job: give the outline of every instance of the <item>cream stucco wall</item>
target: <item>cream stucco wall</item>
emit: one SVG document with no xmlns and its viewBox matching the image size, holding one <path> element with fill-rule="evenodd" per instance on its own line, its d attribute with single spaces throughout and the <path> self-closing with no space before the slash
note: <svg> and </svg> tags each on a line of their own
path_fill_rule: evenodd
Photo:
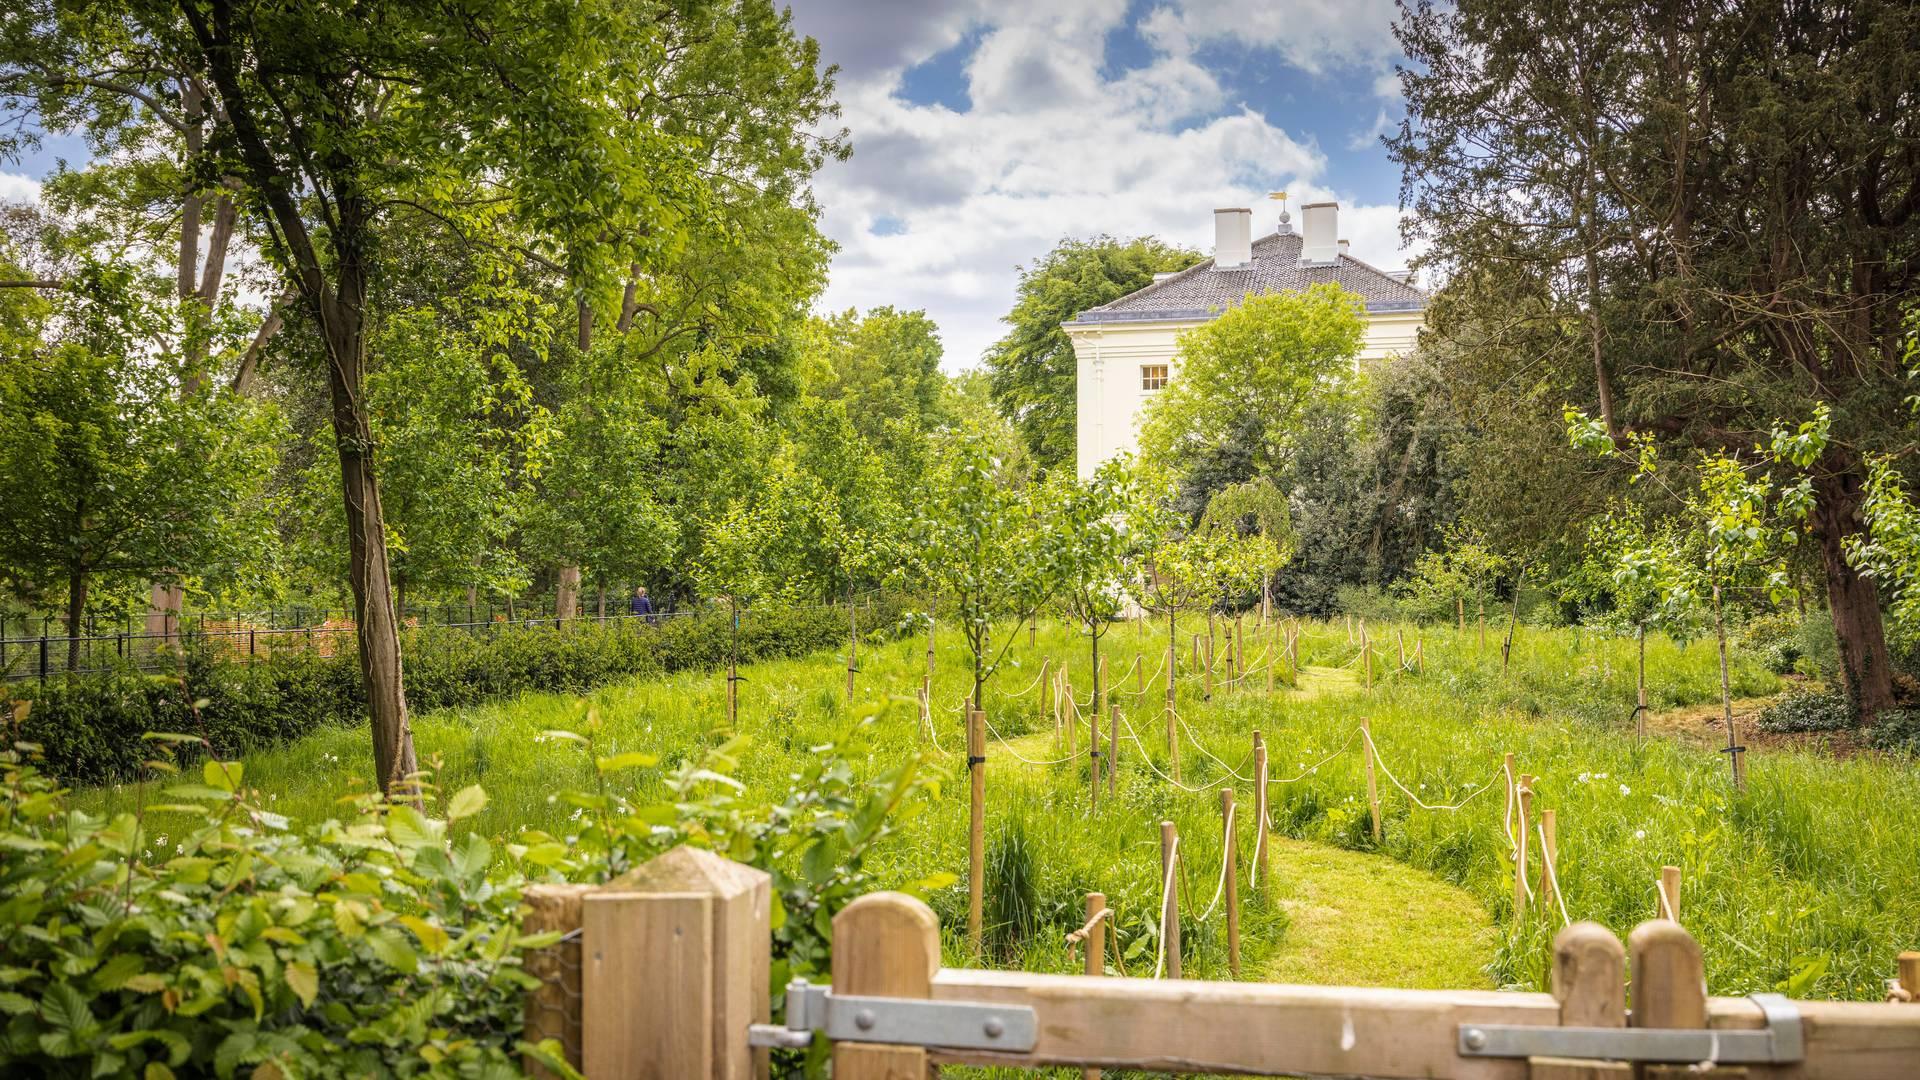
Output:
<svg viewBox="0 0 1920 1080">
<path fill-rule="evenodd" d="M 1077 471 L 1082 480 L 1090 477 L 1100 464 L 1120 454 L 1137 452 L 1137 426 L 1142 409 L 1157 392 L 1142 390 L 1141 366 L 1167 363 L 1170 383 L 1179 378 L 1177 335 L 1201 323 L 1157 321 L 1153 322 L 1114 322 L 1067 327 L 1077 357 Z M 1359 355 L 1361 361 L 1382 359 L 1411 351 L 1424 316 L 1421 311 L 1369 312 L 1366 336 Z"/>
</svg>

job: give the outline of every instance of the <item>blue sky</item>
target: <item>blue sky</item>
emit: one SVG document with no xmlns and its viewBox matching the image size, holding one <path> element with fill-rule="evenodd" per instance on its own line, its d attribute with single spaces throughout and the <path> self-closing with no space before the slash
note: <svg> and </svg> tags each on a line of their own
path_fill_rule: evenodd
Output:
<svg viewBox="0 0 1920 1080">
<path fill-rule="evenodd" d="M 1252 205 L 1258 232 L 1272 231 L 1278 214 L 1264 194 L 1280 188 L 1298 202 L 1332 198 L 1341 203 L 1340 228 L 1356 256 L 1392 269 L 1407 263 L 1399 244 L 1398 173 L 1378 140 L 1401 116 L 1391 0 L 1311 0 L 1271 3 L 1219 0 L 971 0 L 791 0 L 795 25 L 820 41 L 824 59 L 841 67 L 837 92 L 855 149 L 851 162 L 829 166 L 816 183 L 827 232 L 841 247 L 823 307 L 924 307 L 942 327 L 949 371 L 970 367 L 1004 330 L 999 320 L 1012 304 L 1019 265 L 1038 257 L 1064 236 L 1152 234 L 1207 250 L 1212 242 L 1212 208 Z"/>
<path fill-rule="evenodd" d="M 923 308 L 941 325 L 949 371 L 971 367 L 1004 329 L 999 320 L 1012 305 L 1019 269 L 1066 236 L 1155 235 L 1207 251 L 1211 247 L 1213 207 L 1253 206 L 1257 232 L 1271 232 L 1277 217 L 1267 191 L 1285 189 L 1294 202 L 1332 198 L 1341 202 L 1340 229 L 1357 257 L 1394 269 L 1408 261 L 1399 244 L 1398 175 L 1377 137 L 1401 118 L 1390 0 L 790 0 L 796 28 L 820 41 L 824 60 L 839 66 L 837 93 L 855 150 L 850 162 L 830 164 L 815 182 L 825 230 L 840 247 L 822 308 Z M 0 162 L 0 197 L 31 197 L 60 156 L 80 164 L 86 149 L 77 137 L 54 135 L 20 162 Z"/>
</svg>

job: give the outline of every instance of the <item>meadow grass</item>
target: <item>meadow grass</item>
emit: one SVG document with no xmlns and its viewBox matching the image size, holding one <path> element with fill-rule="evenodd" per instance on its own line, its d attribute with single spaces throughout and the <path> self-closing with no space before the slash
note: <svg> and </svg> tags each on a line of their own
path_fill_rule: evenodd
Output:
<svg viewBox="0 0 1920 1080">
<path fill-rule="evenodd" d="M 934 891 L 948 961 L 1077 972 L 1065 935 L 1081 924 L 1083 893 L 1102 890 L 1115 912 L 1128 974 L 1152 973 L 1160 887 L 1158 822 L 1172 819 L 1180 829 L 1186 975 L 1226 978 L 1223 918 L 1195 921 L 1215 892 L 1221 848 L 1218 781 L 1232 781 L 1239 803 L 1245 977 L 1260 978 L 1286 942 L 1285 906 L 1245 881 L 1254 842 L 1250 778 L 1250 732 L 1263 730 L 1271 750 L 1273 830 L 1282 835 L 1396 860 L 1466 890 L 1494 919 L 1493 942 L 1399 940 L 1377 933 L 1380 949 L 1455 952 L 1447 971 L 1483 970 L 1492 985 L 1543 989 L 1558 910 L 1515 918 L 1499 759 L 1513 751 L 1520 771 L 1537 775 L 1535 808 L 1558 811 L 1559 876 L 1568 915 L 1625 931 L 1653 913 L 1658 867 L 1675 863 L 1685 870 L 1682 920 L 1704 945 L 1710 989 L 1728 995 L 1788 986 L 1809 997 L 1876 998 L 1900 948 L 1920 944 L 1920 787 L 1909 764 L 1870 757 L 1838 761 L 1798 751 L 1750 755 L 1748 789 L 1732 791 L 1724 755 L 1665 740 L 1638 744 L 1630 731 L 1635 643 L 1573 632 L 1520 629 L 1510 671 L 1502 675 L 1497 634 L 1423 629 L 1425 672 L 1395 671 L 1394 629 L 1374 627 L 1376 689 L 1362 691 L 1345 623 L 1302 624 L 1303 689 L 1265 692 L 1261 673 L 1202 702 L 1198 677 L 1180 676 L 1181 780 L 1196 792 L 1171 784 L 1159 677 L 1136 695 L 1135 659 L 1154 674 L 1165 652 L 1165 624 L 1116 626 L 1103 642 L 1124 716 L 1117 790 L 1089 812 L 1086 758 L 1042 765 L 1064 755 L 1036 682 L 1043 655 L 1065 663 L 1083 703 L 1092 687 L 1085 636 L 1059 623 L 1012 631 L 1011 658 L 985 694 L 990 720 L 1012 746 L 989 739 L 987 955 L 974 957 L 965 943 L 965 884 Z M 524 827 L 566 834 L 573 811 L 555 793 L 592 786 L 592 766 L 574 745 L 540 739 L 542 730 L 577 727 L 590 707 L 603 721 L 601 752 L 653 750 L 668 767 L 724 740 L 723 682 L 707 672 L 610 685 L 584 699 L 545 695 L 415 717 L 415 741 L 444 791 L 480 782 L 491 800 L 473 827 L 508 839 Z M 929 806 L 868 861 L 883 883 L 904 884 L 944 871 L 965 875 L 967 805 L 961 703 L 969 687 L 967 657 L 955 633 L 940 633 L 931 740 L 910 698 L 925 669 L 924 637 L 862 646 L 859 698 L 890 697 L 861 764 L 876 770 L 918 753 L 942 783 Z M 849 725 L 841 658 L 825 655 L 746 667 L 739 728 L 752 739 L 736 773 L 750 800 L 779 801 L 808 753 Z M 332 730 L 248 757 L 247 779 L 275 809 L 300 821 L 321 820 L 372 771 L 363 728 Z M 1649 694 L 1656 709 L 1711 701 L 1719 691 L 1712 646 L 1648 641 Z M 1356 723 L 1369 716 L 1382 763 L 1424 802 L 1446 805 L 1479 791 L 1460 811 L 1420 810 L 1381 775 L 1385 838 L 1371 839 Z M 1778 680 L 1747 657 L 1733 671 L 1737 696 L 1773 693 Z M 87 809 L 127 806 L 130 788 L 82 793 Z M 1407 879 L 1381 874 L 1375 887 L 1423 903 Z M 1181 664 L 1205 619 L 1187 618 L 1181 626 Z M 634 774 L 639 798 L 659 794 L 658 772 Z"/>
</svg>

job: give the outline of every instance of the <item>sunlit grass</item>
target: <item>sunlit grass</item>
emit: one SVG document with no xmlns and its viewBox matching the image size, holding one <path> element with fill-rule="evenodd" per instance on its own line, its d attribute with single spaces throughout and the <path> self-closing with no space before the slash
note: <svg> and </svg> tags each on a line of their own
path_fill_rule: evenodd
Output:
<svg viewBox="0 0 1920 1080">
<path fill-rule="evenodd" d="M 1347 750 L 1297 782 L 1272 787 L 1274 829 L 1288 835 L 1389 857 L 1463 887 L 1496 921 L 1494 941 L 1400 942 L 1402 949 L 1454 950 L 1467 971 L 1484 964 L 1491 984 L 1542 988 L 1557 912 L 1514 921 L 1502 791 L 1498 783 L 1456 813 L 1418 810 L 1381 776 L 1386 836 L 1376 847 L 1368 829 L 1361 756 L 1352 737 L 1359 716 L 1369 716 L 1385 764 L 1425 802 L 1451 803 L 1496 779 L 1502 752 L 1515 753 L 1519 771 L 1537 774 L 1535 808 L 1558 811 L 1559 875 L 1571 917 L 1596 919 L 1624 933 L 1654 910 L 1654 879 L 1663 863 L 1684 867 L 1683 921 L 1703 942 L 1712 991 L 1733 994 L 1774 988 L 1821 957 L 1827 969 L 1806 991 L 1813 996 L 1876 998 L 1900 948 L 1920 944 L 1920 794 L 1910 767 L 1877 759 L 1834 761 L 1801 752 L 1751 756 L 1747 791 L 1732 792 L 1723 755 L 1660 740 L 1637 746 L 1629 727 L 1635 675 L 1633 642 L 1522 628 L 1509 675 L 1501 676 L 1497 636 L 1424 629 L 1425 673 L 1395 673 L 1394 629 L 1374 627 L 1376 689 L 1370 694 L 1349 678 L 1360 669 L 1344 623 L 1305 625 L 1301 648 L 1307 689 L 1264 693 L 1264 676 L 1200 702 L 1198 680 L 1182 674 L 1179 711 L 1211 754 L 1246 776 L 1252 730 L 1266 733 L 1274 778 L 1287 779 L 1345 746 Z M 1140 739 L 1121 742 L 1117 790 L 1089 811 L 1086 760 L 1033 767 L 994 746 L 988 767 L 988 889 L 1017 876 L 1018 894 L 988 908 L 1026 931 L 993 933 L 993 962 L 1040 970 L 1080 970 L 1064 939 L 1083 919 L 1083 893 L 1102 890 L 1117 914 L 1130 975 L 1151 972 L 1160 883 L 1158 822 L 1175 820 L 1183 840 L 1183 909 L 1197 916 L 1214 894 L 1221 848 L 1218 791 L 1186 792 L 1160 779 L 1140 758 L 1168 772 L 1159 680 L 1136 697 L 1135 656 L 1153 673 L 1165 652 L 1164 624 L 1116 627 L 1103 642 L 1119 703 Z M 416 742 L 443 786 L 483 783 L 492 799 L 478 827 L 506 837 L 527 826 L 565 834 L 572 811 L 553 794 L 591 783 L 578 749 L 538 737 L 599 710 L 610 750 L 655 750 L 669 765 L 724 738 L 723 681 L 710 673 L 608 686 L 585 700 L 548 695 L 415 717 Z M 968 662 L 955 634 L 940 635 L 932 746 L 910 699 L 925 669 L 924 637 L 862 647 L 859 697 L 894 697 L 870 745 L 873 769 L 921 752 L 944 782 L 932 806 L 869 862 L 885 882 L 907 883 L 944 870 L 964 875 L 967 807 L 961 711 Z M 829 655 L 744 668 L 740 728 L 753 740 L 738 769 L 750 800 L 777 801 L 808 751 L 847 724 L 842 659 Z M 248 758 L 248 777 L 281 812 L 307 822 L 333 814 L 335 800 L 372 772 L 365 730 L 331 730 Z M 1065 662 L 1082 701 L 1092 689 L 1084 637 L 1048 624 L 1029 648 L 1025 630 L 986 698 L 993 724 L 1032 760 L 1060 758 L 1041 686 L 1016 699 L 1038 676 L 1043 655 Z M 1711 700 L 1719 689 L 1711 647 L 1649 641 L 1649 690 L 1656 709 Z M 1246 977 L 1258 977 L 1285 939 L 1283 908 L 1247 886 L 1242 867 Z M 1220 917 L 1185 925 L 1187 975 L 1225 977 L 1224 929 Z M 976 963 L 965 944 L 965 886 L 935 893 L 950 963 Z M 1181 749 L 1182 781 L 1206 789 L 1228 773 L 1190 743 Z M 1767 694 L 1776 679 L 1745 659 L 1735 669 L 1735 694 Z M 1242 864 L 1253 852 L 1251 784 L 1237 781 Z M 124 790 L 84 794 L 88 807 L 129 801 Z M 1205 622 L 1186 619 L 1178 655 L 1189 658 L 1186 637 Z"/>
</svg>

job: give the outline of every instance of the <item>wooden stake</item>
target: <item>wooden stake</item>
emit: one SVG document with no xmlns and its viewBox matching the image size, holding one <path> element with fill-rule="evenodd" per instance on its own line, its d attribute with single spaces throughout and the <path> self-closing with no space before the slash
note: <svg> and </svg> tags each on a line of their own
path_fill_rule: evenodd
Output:
<svg viewBox="0 0 1920 1080">
<path fill-rule="evenodd" d="M 934 974 L 940 967 L 939 920 L 923 902 L 897 892 L 877 892 L 858 897 L 833 918 L 832 986 L 841 994 L 898 998 L 930 998 Z M 833 1044 L 832 1074 L 836 1080 L 902 1080 L 930 1075 L 925 1047 L 840 1041 Z M 662 1077 L 688 1074 L 658 1072 Z"/>
<path fill-rule="evenodd" d="M 1398 668 L 1403 671 L 1406 669 L 1406 653 L 1404 645 L 1404 631 L 1397 626 L 1395 630 Z"/>
<path fill-rule="evenodd" d="M 1364 679 L 1365 689 L 1370 692 L 1373 687 L 1373 669 L 1371 645 L 1363 622 L 1361 628 L 1361 646 L 1363 657 Z"/>
<path fill-rule="evenodd" d="M 1236 980 L 1240 975 L 1240 935 L 1237 857 L 1237 832 L 1234 821 L 1235 793 L 1231 785 L 1221 788 L 1221 809 L 1223 820 L 1224 905 L 1226 922 L 1230 973 Z"/>
<path fill-rule="evenodd" d="M 1464 596 L 1456 596 L 1456 605 L 1458 620 L 1458 632 L 1463 636 L 1465 632 L 1464 601 Z"/>
<path fill-rule="evenodd" d="M 1515 790 L 1516 816 L 1516 860 L 1514 886 L 1514 910 L 1516 921 L 1526 912 L 1528 905 L 1527 857 L 1529 848 L 1529 820 L 1532 794 L 1530 786 L 1531 777 L 1525 773 L 1518 777 Z"/>
<path fill-rule="evenodd" d="M 1077 758 L 1078 752 L 1076 706 L 1068 672 L 1064 663 L 1060 670 L 1061 692 L 1064 699 L 1061 706 L 1062 721 L 1067 731 L 1068 755 Z"/>
<path fill-rule="evenodd" d="M 1098 751 L 1100 744 L 1098 732 L 1100 721 L 1105 717 L 1109 730 L 1115 726 L 1110 718 L 1110 692 L 1107 659 L 1103 654 L 1099 661 L 1097 680 L 1098 689 L 1095 704 L 1094 726 L 1095 734 L 1091 744 Z M 1093 771 L 1096 782 L 1100 777 L 1101 769 L 1096 767 Z M 1101 764 L 1097 754 L 1093 759 L 1096 766 Z"/>
<path fill-rule="evenodd" d="M 1416 638 L 1415 659 L 1415 669 L 1417 673 L 1423 673 L 1424 669 L 1423 652 L 1423 636 L 1417 634 Z"/>
<path fill-rule="evenodd" d="M 1214 665 L 1215 661 L 1213 637 L 1210 632 L 1205 642 L 1204 659 L 1204 679 L 1203 700 L 1210 701 L 1214 691 Z"/>
<path fill-rule="evenodd" d="M 1170 880 L 1172 885 L 1166 888 L 1163 908 L 1161 914 L 1161 931 L 1165 953 L 1165 966 L 1167 977 L 1177 979 L 1182 977 L 1180 953 L 1180 921 L 1178 898 L 1180 882 L 1177 867 L 1177 827 L 1173 821 L 1161 821 L 1161 881 L 1164 886 Z"/>
<path fill-rule="evenodd" d="M 1096 810 L 1101 783 L 1101 765 L 1100 714 L 1097 708 L 1089 718 L 1090 736 L 1088 757 L 1089 761 L 1089 805 L 1090 811 Z"/>
<path fill-rule="evenodd" d="M 1108 919 L 1096 919 L 1107 907 L 1105 894 L 1092 891 L 1085 896 L 1085 910 L 1088 929 L 1083 945 L 1085 950 L 1085 975 L 1104 976 L 1105 936 L 1105 924 Z M 1102 1070 L 1098 1068 L 1086 1068 L 1082 1070 L 1083 1080 L 1101 1080 Z"/>
<path fill-rule="evenodd" d="M 1109 745 L 1105 764 L 1108 786 L 1109 796 L 1115 795 L 1119 740 L 1118 731 L 1121 723 L 1118 707 L 1113 707 L 1110 711 L 1108 726 Z"/>
<path fill-rule="evenodd" d="M 1646 730 L 1647 697 L 1645 671 L 1645 629 L 1644 625 L 1639 628 L 1638 639 L 1638 664 L 1636 698 L 1636 737 L 1644 741 Z"/>
<path fill-rule="evenodd" d="M 1897 983 L 1908 995 L 1908 1001 L 1915 1004 L 1920 1004 L 1920 951 L 1903 951 L 1898 956 Z"/>
<path fill-rule="evenodd" d="M 1268 752 L 1261 733 L 1256 730 L 1253 734 L 1254 758 L 1256 777 L 1255 800 L 1255 863 L 1258 875 L 1258 888 L 1264 892 L 1270 889 L 1269 879 L 1271 871 L 1268 834 L 1269 826 L 1268 782 Z"/>
<path fill-rule="evenodd" d="M 1044 695 L 1050 668 L 1050 657 L 1044 657 L 1039 679 L 1040 686 Z"/>
<path fill-rule="evenodd" d="M 971 708 L 968 713 L 968 761 L 971 791 L 969 837 L 969 879 L 968 942 L 975 956 L 981 955 L 983 933 L 985 750 L 984 711 Z M 938 951 L 936 926 L 936 958 Z"/>
<path fill-rule="evenodd" d="M 1558 872 L 1557 855 L 1556 811 L 1552 809 L 1543 809 L 1540 814 L 1540 823 L 1543 834 L 1542 857 L 1542 908 L 1550 913 L 1554 910 L 1556 897 L 1556 881 Z M 1547 874 L 1546 866 L 1551 863 L 1554 869 L 1553 874 Z"/>
<path fill-rule="evenodd" d="M 1373 839 L 1376 844 L 1381 843 L 1383 836 L 1380 808 L 1375 775 L 1375 756 L 1370 734 L 1370 720 L 1363 717 L 1360 722 L 1363 738 L 1364 763 Z"/>
<path fill-rule="evenodd" d="M 1624 993 L 1625 973 L 1625 950 L 1612 932 L 1596 923 L 1580 922 L 1561 930 L 1554 942 L 1552 993 L 1560 1005 L 1559 1018 L 1560 1026 L 1606 1028 L 1620 1028 L 1626 1025 Z M 1539 1057 L 1529 1058 L 1529 1080 L 1624 1080 L 1633 1076 L 1632 1064 Z"/>
<path fill-rule="evenodd" d="M 1662 867 L 1659 879 L 1660 900 L 1655 917 L 1679 923 L 1681 917 L 1681 867 L 1668 865 Z"/>
</svg>

